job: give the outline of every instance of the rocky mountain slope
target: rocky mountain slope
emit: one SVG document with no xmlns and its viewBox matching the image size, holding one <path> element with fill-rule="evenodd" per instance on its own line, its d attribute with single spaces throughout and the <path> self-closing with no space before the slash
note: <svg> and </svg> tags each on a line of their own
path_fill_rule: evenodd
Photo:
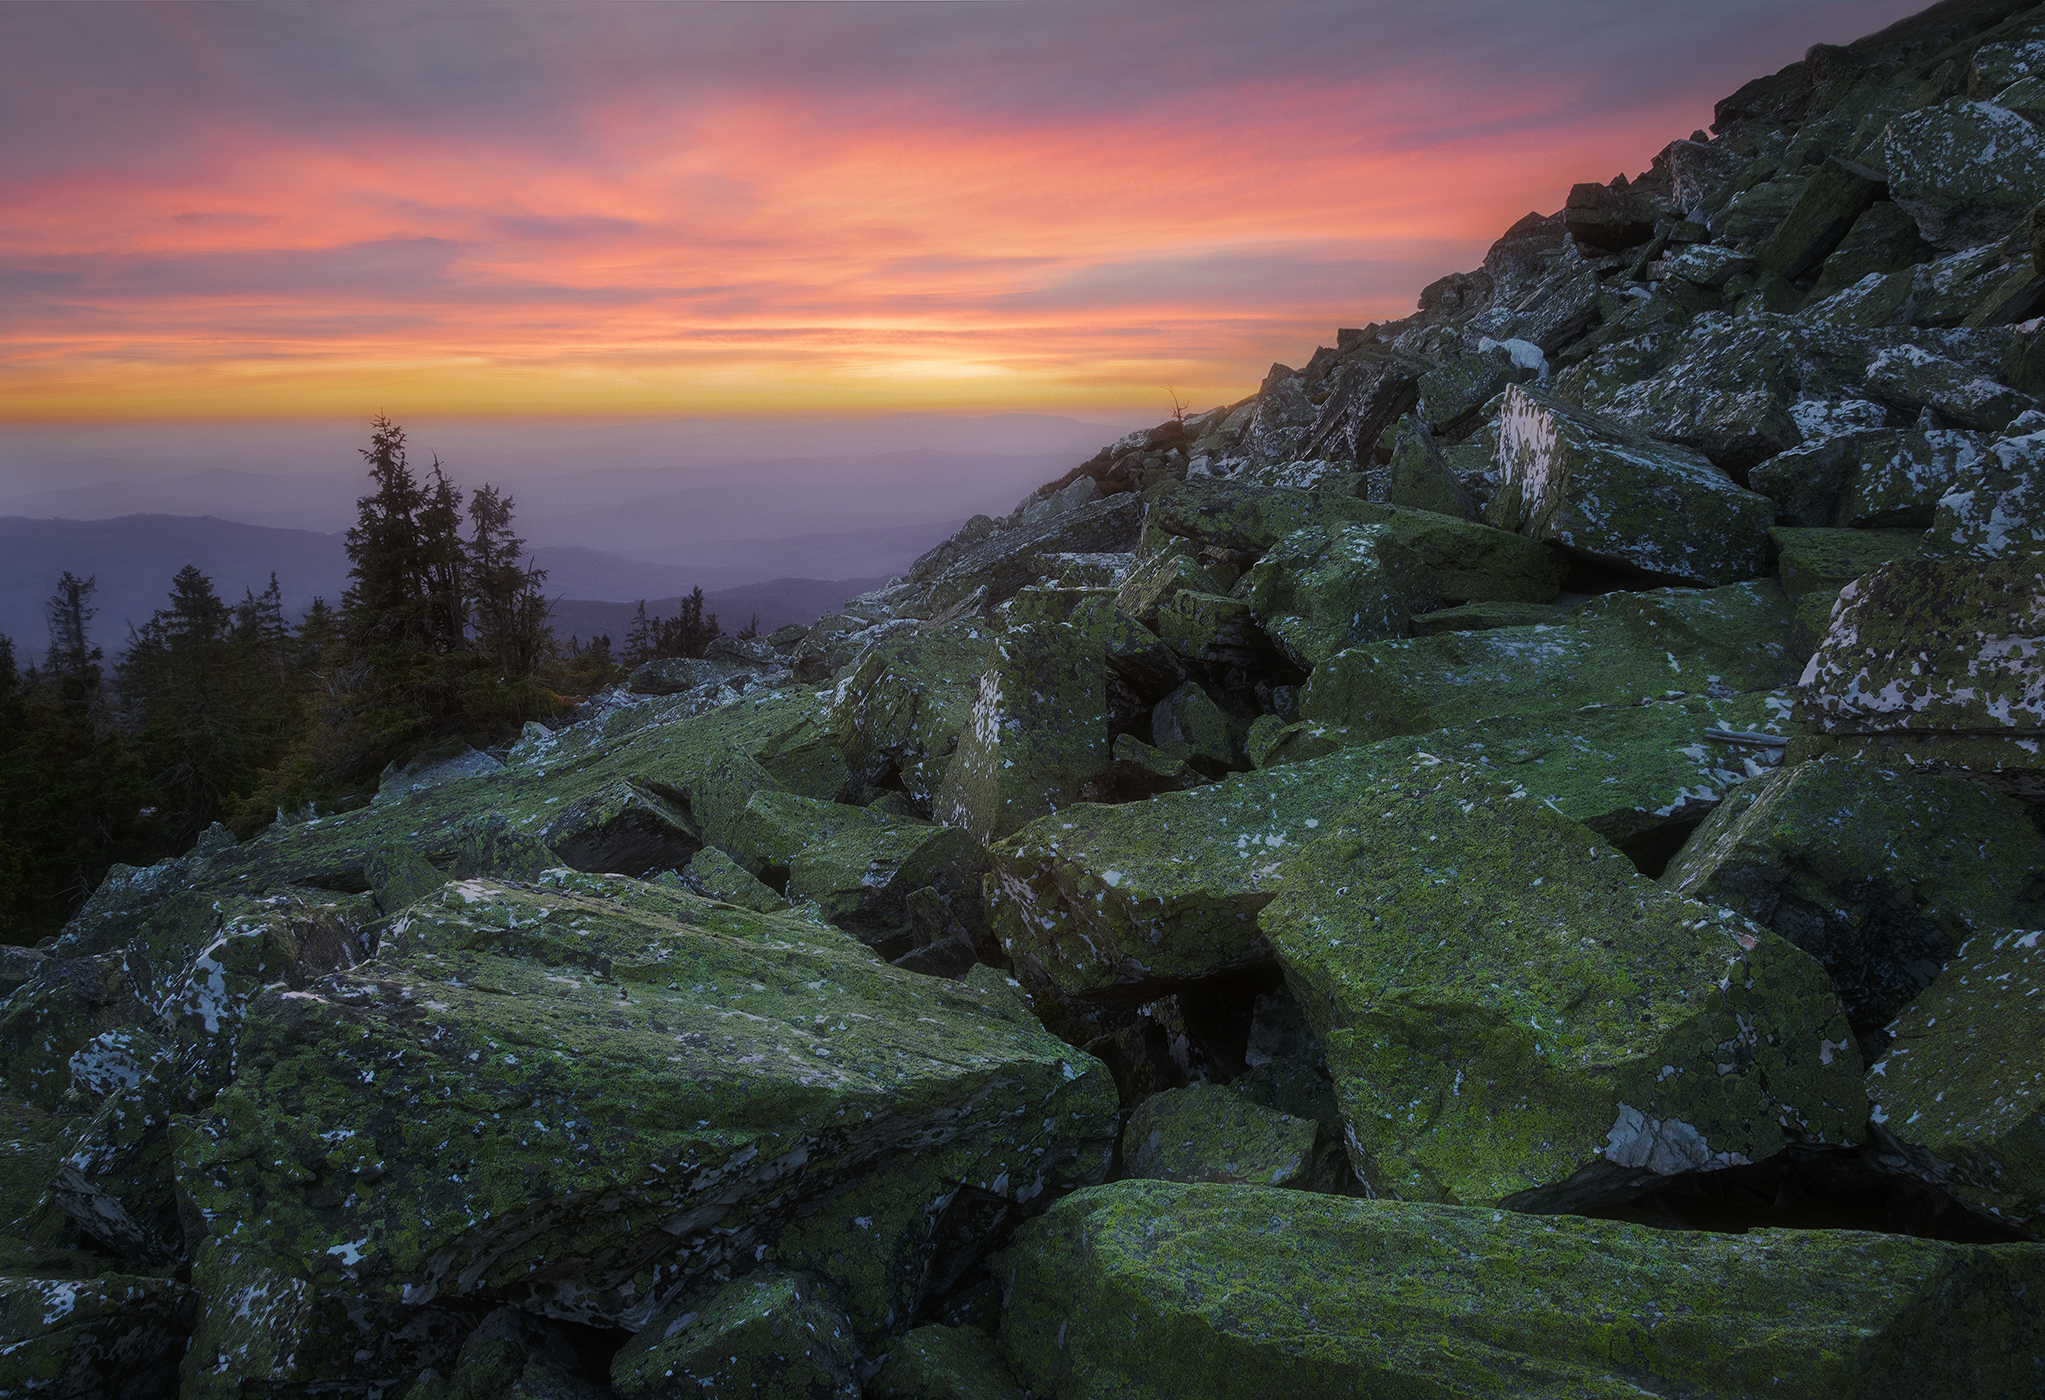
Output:
<svg viewBox="0 0 2045 1400">
<path fill-rule="evenodd" d="M 571 727 L 384 781 L 374 801 L 111 877 L 49 946 L 4 951 L 0 1388 L 11 1394 L 434 1397 L 2032 1396 L 2045 1389 L 2045 662 L 2045 261 L 2045 9 L 1969 0 L 1750 83 L 1637 179 L 1576 187 L 1561 213 L 1521 220 L 1474 271 L 1430 285 L 1407 320 L 1350 330 L 1241 404 L 1130 436 L 816 625 L 645 668 Z"/>
</svg>

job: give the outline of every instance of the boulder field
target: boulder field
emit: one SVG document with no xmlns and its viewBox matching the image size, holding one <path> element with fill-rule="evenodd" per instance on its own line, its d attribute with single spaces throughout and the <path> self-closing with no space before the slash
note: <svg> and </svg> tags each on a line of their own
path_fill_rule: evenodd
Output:
<svg viewBox="0 0 2045 1400">
<path fill-rule="evenodd" d="M 0 953 L 0 1394 L 27 1396 L 425 1400 L 936 1397 L 2021 1397 L 2045 1392 L 2045 6 L 1955 0 L 1745 86 L 1636 178 L 1575 186 L 1560 212 L 1520 219 L 1473 270 L 1432 283 L 1407 319 L 1349 329 L 1243 401 L 1132 433 L 821 622 L 666 662 L 505 748 L 387 773 L 377 793 L 107 878 L 58 937 Z"/>
</svg>

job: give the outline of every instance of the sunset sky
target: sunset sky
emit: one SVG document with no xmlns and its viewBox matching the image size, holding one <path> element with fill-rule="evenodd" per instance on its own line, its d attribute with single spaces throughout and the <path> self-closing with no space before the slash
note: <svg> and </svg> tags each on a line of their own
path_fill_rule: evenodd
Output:
<svg viewBox="0 0 2045 1400">
<path fill-rule="evenodd" d="M 1249 393 L 1273 358 L 1299 361 L 1338 326 L 1405 315 L 1425 281 L 1470 266 L 1514 218 L 1559 207 L 1572 181 L 1639 172 L 1666 141 L 1709 123 L 1712 101 L 1820 41 L 1847 42 L 1922 7 L 1922 0 L 1443 0 L 1352 3 L 993 3 L 941 4 L 5 4 L 0 12 L 0 416 L 17 422 L 318 415 L 795 414 L 1004 409 L 1164 416 L 1166 386 L 1201 407 Z"/>
</svg>

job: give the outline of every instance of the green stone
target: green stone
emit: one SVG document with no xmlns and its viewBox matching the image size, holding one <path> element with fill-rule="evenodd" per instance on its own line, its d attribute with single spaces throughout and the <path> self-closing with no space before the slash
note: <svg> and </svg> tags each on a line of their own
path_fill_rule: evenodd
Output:
<svg viewBox="0 0 2045 1400">
<path fill-rule="evenodd" d="M 1681 696 L 1717 697 L 1773 689 L 1796 680 L 1802 659 L 1788 649 L 1794 617 L 1782 591 L 1765 580 L 1703 591 L 1670 590 L 1602 595 L 1581 606 L 1563 625 L 1500 628 L 1374 643 L 1350 649 L 1316 670 L 1301 693 L 1301 720 L 1352 729 L 1364 741 L 1431 730 L 1502 714 L 1529 714 L 1594 705 L 1636 704 Z"/>
<path fill-rule="evenodd" d="M 1188 681 L 1161 700 L 1152 712 L 1152 734 L 1156 751 L 1170 758 L 1193 763 L 1213 775 L 1239 765 L 1240 755 L 1230 718 L 1200 686 Z M 1126 735 L 1117 736 L 1115 755 L 1119 761 L 1124 757 Z"/>
<path fill-rule="evenodd" d="M 1903 270 L 1933 254 L 1920 235 L 1915 220 L 1892 201 L 1880 201 L 1868 206 L 1857 218 L 1835 250 L 1824 259 L 1813 294 L 1813 300 L 1824 300 L 1855 284 L 1871 274 L 1886 274 Z"/>
<path fill-rule="evenodd" d="M 1275 1111 L 1220 1085 L 1196 1084 L 1152 1095 L 1135 1108 L 1123 1133 L 1123 1173 L 1127 1178 L 1285 1186 L 1298 1186 L 1313 1168 L 1318 1124 Z"/>
<path fill-rule="evenodd" d="M 0 1277 L 0 1392 L 14 1397 L 47 1396 L 68 1400 L 117 1395 L 127 1400 L 165 1400 L 178 1394 L 178 1361 L 193 1323 L 194 1293 L 190 1287 L 172 1279 L 111 1274 L 90 1278 Z"/>
<path fill-rule="evenodd" d="M 1271 647 L 1257 622 L 1250 602 L 1234 597 L 1188 590 L 1174 593 L 1158 614 L 1157 633 L 1167 646 L 1182 657 L 1224 666 L 1261 667 Z"/>
<path fill-rule="evenodd" d="M 678 878 L 678 883 L 707 898 L 735 905 L 755 913 L 780 913 L 789 910 L 788 902 L 770 886 L 757 879 L 723 851 L 708 847 L 698 851 Z"/>
<path fill-rule="evenodd" d="M 1255 620 L 1294 664 L 1309 671 L 1345 648 L 1364 642 L 1410 635 L 1412 613 L 1430 611 L 1441 602 L 1438 584 L 1416 555 L 1401 546 L 1387 526 L 1316 526 L 1281 538 L 1238 582 L 1233 595 L 1248 604 Z"/>
<path fill-rule="evenodd" d="M 821 917 L 877 948 L 910 934 L 912 921 L 910 897 L 917 891 L 934 890 L 948 906 L 965 902 L 977 888 L 984 863 L 982 848 L 968 834 L 955 828 L 910 821 L 849 827 L 808 843 L 791 859 L 786 887 L 788 899 L 813 906 Z"/>
<path fill-rule="evenodd" d="M 1856 465 L 1837 503 L 1834 525 L 1864 529 L 1929 527 L 1940 499 L 1953 488 L 1978 477 L 1988 464 L 1989 435 L 1949 429 L 1921 429 L 1878 435 L 1861 445 Z"/>
<path fill-rule="evenodd" d="M 2045 868 L 2045 839 L 2032 827 L 2022 802 L 1957 779 L 1918 775 L 1870 763 L 1832 757 L 1794 765 L 1741 788 L 1707 818 L 1660 879 L 1668 890 L 1732 910 L 1772 929 L 1825 964 L 1867 1057 L 1877 1055 L 1885 1041 L 1880 1029 L 1929 984 L 1958 945 L 1987 930 L 2045 923 L 2045 891 L 2034 887 L 2034 872 Z"/>
<path fill-rule="evenodd" d="M 1755 253 L 1759 267 L 1792 281 L 1804 278 L 1840 244 L 1882 190 L 1879 181 L 1829 160 L 1810 176 L 1787 215 Z"/>
<path fill-rule="evenodd" d="M 832 1287 L 817 1280 L 765 1270 L 677 1302 L 659 1314 L 618 1352 L 611 1366 L 611 1382 L 621 1400 L 694 1400 L 703 1395 L 756 1397 L 760 1400 L 857 1400 L 862 1391 L 856 1376 L 861 1349 Z"/>
<path fill-rule="evenodd" d="M 1508 389 L 1501 409 L 1497 462 L 1502 483 L 1487 512 L 1487 523 L 1541 541 L 1552 541 L 1588 560 L 1636 569 L 1669 581 L 1714 586 L 1760 575 L 1774 507 L 1767 497 L 1740 487 L 1700 453 L 1646 438 L 1619 423 L 1518 385 Z"/>
<path fill-rule="evenodd" d="M 50 959 L 33 980 L 0 1004 L 0 1091 L 46 1112 L 54 1111 L 71 1085 L 70 1059 L 103 1032 L 139 1023 L 146 1013 L 137 998 L 136 978 L 125 953 L 108 953 L 90 958 Z"/>
<path fill-rule="evenodd" d="M 1925 541 L 1925 552 L 1988 560 L 2023 553 L 2045 554 L 2045 433 L 1997 443 L 1985 474 L 1942 497 Z"/>
<path fill-rule="evenodd" d="M 865 1389 L 868 1400 L 1025 1400 L 1025 1395 L 1001 1356 L 992 1337 L 974 1328 L 934 1325 L 917 1328 L 890 1343 L 885 1362 Z"/>
<path fill-rule="evenodd" d="M 1116 1098 L 1106 1070 L 1055 1040 L 1002 988 L 923 977 L 886 966 L 846 934 L 805 919 L 757 914 L 622 877 L 559 873 L 560 891 L 458 881 L 396 921 L 372 962 L 252 1002 L 235 1085 L 173 1131 L 181 1188 L 205 1236 L 194 1277 L 207 1301 L 193 1374 L 294 1375 L 365 1384 L 381 1361 L 349 1361 L 360 1327 L 396 1334 L 430 1301 L 490 1300 L 604 1327 L 640 1328 L 676 1289 L 775 1247 L 793 1215 L 929 1153 L 951 1180 L 918 1179 L 925 1194 L 897 1212 L 903 1228 L 849 1229 L 836 1247 L 854 1269 L 869 1255 L 919 1278 L 930 1209 L 963 1180 L 1027 1204 L 1105 1171 Z"/>
<path fill-rule="evenodd" d="M 2045 606 L 2045 555 L 2029 554 L 1996 559 L 1906 558 L 1887 563 L 1843 589 L 1831 629 L 1806 670 L 1802 685 L 1802 711 L 1815 730 L 1835 734 L 1924 733 L 2002 735 L 2032 743 L 2045 734 L 2045 664 L 2034 641 L 2039 613 Z"/>
<path fill-rule="evenodd" d="M 1286 867 L 1259 921 L 1324 1049 L 1349 1130 L 1350 1164 L 1372 1191 L 1408 1199 L 1560 1210 L 1624 1198 L 1667 1175 L 1763 1160 L 1794 1141 L 1852 1142 L 1866 1117 L 1859 1056 L 1823 968 L 1768 929 L 1663 891 L 1592 833 L 1496 775 L 1464 765 L 1424 759 L 1403 777 L 1372 784 Z"/>
<path fill-rule="evenodd" d="M 2045 1336 L 2030 1298 L 2045 1284 L 2045 1252 L 2032 1245 L 1973 1246 L 1855 1231 L 1670 1232 L 1611 1222 L 1228 1186 L 1127 1181 L 1075 1193 L 1025 1229 L 1003 1258 L 1002 1351 L 1025 1386 L 1063 1400 L 1258 1400 L 1272 1396 L 1369 1396 L 1376 1400 L 1514 1396 L 1540 1400 L 1636 1400 L 1645 1394 L 1731 1400 L 1776 1393 L 1812 1400 L 1909 1400 L 1930 1394 L 2019 1397 L 2045 1384 Z"/>
<path fill-rule="evenodd" d="M 365 874 L 381 912 L 392 914 L 431 894 L 447 881 L 448 877 L 410 847 L 399 842 L 387 841 L 370 853 L 364 863 Z"/>
<path fill-rule="evenodd" d="M 1117 593 L 1116 608 L 1148 629 L 1155 631 L 1161 612 L 1174 596 L 1183 591 L 1218 593 L 1223 591 L 1212 574 L 1178 548 L 1161 548 L 1136 568 Z"/>
<path fill-rule="evenodd" d="M 1094 600 L 1076 610 L 1070 622 L 1023 624 L 1000 633 L 993 663 L 980 677 L 977 697 L 932 806 L 933 816 L 983 842 L 996 840 L 1041 815 L 1073 803 L 1085 783 L 1105 772 L 1112 762 L 1106 716 L 1106 639 L 1114 618 L 1110 606 Z"/>
<path fill-rule="evenodd" d="M 1793 599 L 1817 592 L 1832 594 L 1885 562 L 1915 553 L 1925 538 L 1919 530 L 1807 529 L 1777 526 L 1770 533 L 1779 550 L 1779 564 L 1783 591 Z"/>
<path fill-rule="evenodd" d="M 1940 977 L 1895 1020 L 1888 1055 L 1872 1064 L 1867 1081 L 1875 1122 L 1899 1140 L 1935 1158 L 1934 1180 L 1966 1201 L 2017 1226 L 2034 1229 L 2045 1212 L 2045 1069 L 2037 1049 L 2045 1040 L 2045 956 L 2039 931 L 2004 930 L 1984 931 L 1963 944 Z"/>
<path fill-rule="evenodd" d="M 1282 860 L 1369 784 L 1430 754 L 1492 767 L 1613 843 L 1698 819 L 1735 786 L 1768 770 L 1754 760 L 1769 751 L 1705 738 L 1705 730 L 1785 735 L 1791 706 L 1785 692 L 1712 699 L 1703 697 L 1482 720 L 1418 736 L 1373 741 L 1370 735 L 1297 724 L 1275 736 L 1262 769 L 1189 790 L 1161 792 L 1144 803 L 1072 806 L 990 846 L 989 915 L 1009 955 L 1071 991 L 1197 976 L 1262 960 L 1270 954 L 1254 926 L 1256 913 L 1278 888 Z"/>
<path fill-rule="evenodd" d="M 499 1308 L 485 1317 L 463 1344 L 450 1374 L 423 1379 L 404 1392 L 403 1400 L 593 1400 L 600 1392 L 588 1366 L 563 1332 L 541 1319 L 511 1308 Z"/>
<path fill-rule="evenodd" d="M 1451 469 L 1426 427 L 1417 417 L 1410 416 L 1394 426 L 1390 461 L 1382 476 L 1380 489 L 1373 498 L 1391 504 L 1467 520 L 1476 518 L 1476 506 L 1467 490 Z M 1491 395 L 1487 393 L 1464 405 L 1464 409 L 1474 408 Z M 1503 383 L 1502 374 L 1494 383 Z"/>
</svg>

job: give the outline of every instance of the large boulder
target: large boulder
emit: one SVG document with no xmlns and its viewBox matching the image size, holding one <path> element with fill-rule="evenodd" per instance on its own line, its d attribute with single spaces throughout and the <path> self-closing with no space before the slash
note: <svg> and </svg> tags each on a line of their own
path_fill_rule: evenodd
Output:
<svg viewBox="0 0 2045 1400">
<path fill-rule="evenodd" d="M 1135 1108 L 1123 1133 L 1122 1170 L 1127 1178 L 1291 1186 L 1301 1185 L 1312 1171 L 1318 1126 L 1313 1120 L 1281 1113 L 1220 1085 L 1201 1083 L 1152 1095 Z"/>
<path fill-rule="evenodd" d="M 975 616 L 876 646 L 835 689 L 827 716 L 831 731 L 851 770 L 862 783 L 872 783 L 894 775 L 905 791 L 926 805 L 934 799 L 978 691 L 978 680 L 992 658 L 998 628 Z"/>
<path fill-rule="evenodd" d="M 1725 584 L 1760 574 L 1773 510 L 1767 498 L 1740 487 L 1699 453 L 1645 439 L 1619 425 L 1517 385 L 1507 391 L 1500 413 L 1496 463 L 1501 484 L 1487 511 L 1488 523 L 1556 544 L 1597 563 L 1623 565 L 1666 581 L 1708 585 Z"/>
<path fill-rule="evenodd" d="M 763 1270 L 673 1303 L 620 1349 L 613 1361 L 610 1379 L 619 1400 L 692 1400 L 705 1395 L 741 1394 L 761 1400 L 858 1400 L 860 1348 L 855 1332 L 830 1284 L 797 1274 Z"/>
<path fill-rule="evenodd" d="M 1007 990 L 930 979 L 889 968 L 844 934 L 805 919 L 759 915 L 618 877 L 565 876 L 558 892 L 461 881 L 394 923 L 375 961 L 254 1003 L 235 1084 L 176 1133 L 180 1185 L 202 1239 L 193 1277 L 205 1304 L 186 1372 L 186 1394 L 273 1394 L 311 1380 L 374 1388 L 460 1344 L 465 1310 L 486 1299 L 555 1318 L 613 1328 L 642 1327 L 676 1291 L 720 1268 L 766 1255 L 855 1289 L 862 1327 L 902 1326 L 922 1287 L 930 1212 L 966 1181 L 1025 1210 L 1063 1184 L 1097 1178 L 1109 1158 L 1116 1094 L 1104 1071 L 1048 1036 Z"/>
<path fill-rule="evenodd" d="M 1008 1298 L 999 1343 L 1024 1385 L 1064 1400 L 1248 1400 L 1269 1395 L 1496 1396 L 1614 1400 L 1646 1394 L 1736 1400 L 1777 1390 L 1813 1400 L 1899 1400 L 1933 1393 L 2014 1400 L 2045 1385 L 2045 1336 L 2028 1298 L 2041 1287 L 2045 1258 L 2034 1246 L 1973 1246 L 1846 1231 L 1667 1232 L 1621 1223 L 1380 1200 L 1352 1200 L 1256 1187 L 1128 1181 L 1076 1192 L 1022 1232 L 1001 1265 Z"/>
<path fill-rule="evenodd" d="M 1926 541 L 1926 551 L 1982 559 L 2045 552 L 2045 431 L 1994 443 L 1986 470 L 1979 478 L 1958 486 L 1941 498 Z"/>
<path fill-rule="evenodd" d="M 1928 408 L 1964 428 L 1998 432 L 2018 417 L 2039 407 L 2036 400 L 1974 367 L 1937 354 L 1915 345 L 1905 344 L 1881 352 L 1870 362 L 1867 378 L 1870 389 L 1882 399 L 1915 414 Z"/>
<path fill-rule="evenodd" d="M 2033 872 L 2045 868 L 2045 841 L 2031 826 L 2021 802 L 1956 779 L 1920 775 L 1848 759 L 1826 758 L 1778 771 L 1731 794 L 1706 820 L 1661 878 L 1670 891 L 1730 909 L 1769 927 L 1825 964 L 1867 1059 L 1877 1058 L 1888 1039 L 1882 1028 L 1936 977 L 1957 946 L 1985 930 L 2045 922 L 2045 891 L 2033 887 Z"/>
<path fill-rule="evenodd" d="M 2045 1062 L 2039 1051 L 2045 1035 L 2045 935 L 2034 929 L 1985 930 L 1961 946 L 1943 974 L 1894 1021 L 1892 1048 L 1869 1069 L 1868 1085 L 1874 1122 L 1908 1149 L 1906 1157 L 1920 1173 L 1977 1208 L 2035 1233 L 2045 1210 Z"/>
<path fill-rule="evenodd" d="M 1895 202 L 1915 218 L 1925 239 L 1947 250 L 1987 242 L 2008 233 L 2024 213 L 2045 199 L 2045 136 L 2018 113 L 1987 103 L 1957 97 L 1892 119 L 1881 135 L 1879 152 Z"/>
<path fill-rule="evenodd" d="M 1256 913 L 1282 888 L 1284 860 L 1372 783 L 1433 753 L 1496 769 L 1541 801 L 1617 844 L 1694 823 L 1736 785 L 1765 772 L 1787 726 L 1791 700 L 1780 691 L 1717 699 L 1703 697 L 1501 716 L 1394 739 L 1299 725 L 1277 752 L 1318 747 L 1318 757 L 1270 762 L 1263 770 L 1126 805 L 1080 805 L 1032 824 L 990 848 L 989 912 L 1004 949 L 1021 964 L 1072 992 L 1167 983 L 1259 963 L 1271 955 L 1256 925 Z"/>
<path fill-rule="evenodd" d="M 1408 1199 L 1556 1210 L 1621 1201 L 1671 1175 L 1760 1161 L 1795 1141 L 1851 1142 L 1866 1119 L 1860 1057 L 1823 967 L 1765 927 L 1662 891 L 1592 833 L 1482 769 L 1433 760 L 1370 786 L 1287 866 L 1276 897 L 1259 917 L 1334 1071 L 1354 1171 L 1374 1192 Z"/>
<path fill-rule="evenodd" d="M 1854 528 L 1925 528 L 1932 523 L 1939 500 L 1955 488 L 1977 478 L 1985 468 L 1992 439 L 1986 435 L 1951 429 L 1922 429 L 1882 435 L 1863 443 L 1836 505 L 1836 519 L 1828 523 Z"/>
<path fill-rule="evenodd" d="M 2045 606 L 2045 555 L 2015 554 L 1995 559 L 1916 557 L 1890 561 L 1842 590 L 1828 631 L 1801 678 L 1800 712 L 1819 738 L 1809 749 L 1866 757 L 1924 772 L 1949 772 L 2034 800 L 2045 796 L 2045 764 L 2038 751 L 2045 736 L 2045 666 L 2036 640 Z"/>
<path fill-rule="evenodd" d="M 1774 583 L 1755 582 L 1702 591 L 1678 590 L 1607 594 L 1588 602 L 1566 623 L 1438 634 L 1353 647 L 1318 668 L 1300 695 L 1301 719 L 1346 728 L 1363 740 L 1429 731 L 1498 714 L 1526 714 L 1596 705 L 1634 704 L 1684 695 L 1715 697 L 1774 689 L 1795 679 L 1801 658 L 1789 651 L 1795 615 Z"/>
<path fill-rule="evenodd" d="M 1293 663 L 1308 671 L 1351 644 L 1410 634 L 1412 614 L 1432 610 L 1441 602 L 1438 582 L 1417 556 L 1400 544 L 1387 526 L 1310 527 L 1278 540 L 1236 585 L 1236 596 L 1247 602 L 1256 621 Z"/>
<path fill-rule="evenodd" d="M 932 804 L 932 815 L 984 843 L 1004 836 L 1036 818 L 1077 801 L 1081 787 L 1111 766 L 1110 739 L 1107 730 L 1106 651 L 1114 614 L 1111 602 L 1097 597 L 1079 605 L 1065 622 L 1047 618 L 1013 623 L 998 634 L 991 664 L 980 676 L 971 712 Z"/>
<path fill-rule="evenodd" d="M 192 1328 L 196 1299 L 191 1287 L 174 1279 L 72 1269 L 45 1276 L 15 1274 L 0 1276 L 0 1393 L 39 1400 L 91 1400 L 114 1395 L 140 1400 L 165 1400 L 178 1394 L 178 1363 Z"/>
</svg>

